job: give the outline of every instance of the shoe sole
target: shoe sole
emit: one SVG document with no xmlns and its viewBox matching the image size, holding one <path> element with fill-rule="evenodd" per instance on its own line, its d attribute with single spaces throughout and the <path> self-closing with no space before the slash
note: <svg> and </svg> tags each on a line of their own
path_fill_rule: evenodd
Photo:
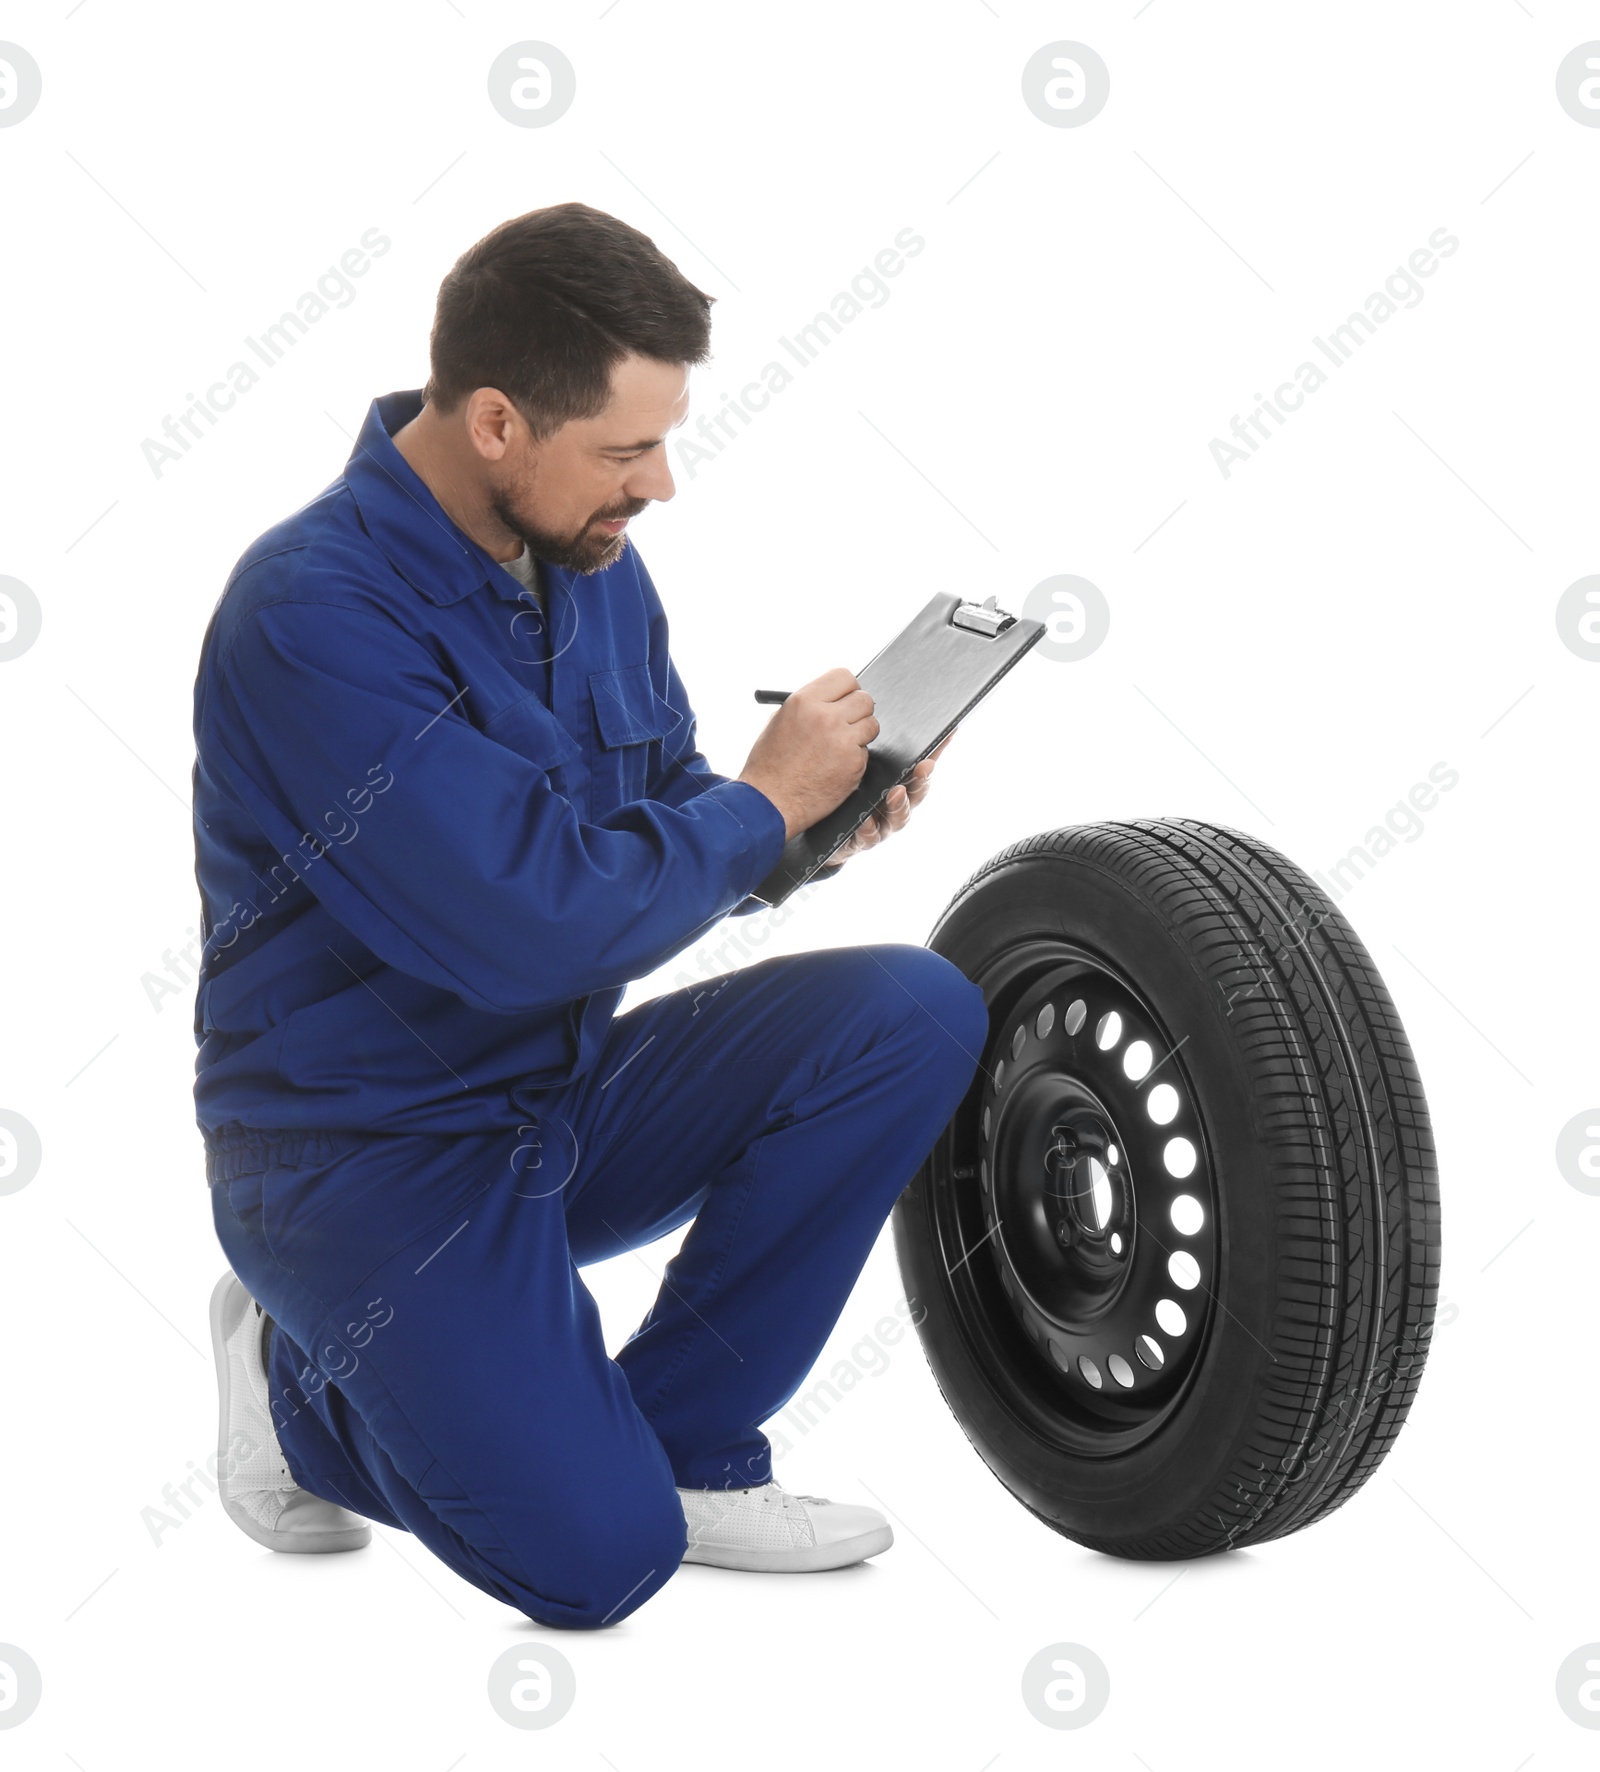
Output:
<svg viewBox="0 0 1600 1772">
<path fill-rule="evenodd" d="M 329 1553 L 364 1548 L 371 1540 L 371 1527 L 364 1522 L 346 1528 L 314 1533 L 299 1532 L 277 1533 L 266 1529 L 224 1492 L 223 1475 L 230 1461 L 228 1424 L 231 1416 L 231 1365 L 225 1344 L 253 1302 L 242 1284 L 230 1270 L 217 1283 L 210 1298 L 209 1317 L 218 1386 L 219 1410 L 218 1439 L 218 1496 L 229 1519 L 253 1541 L 273 1551 L 303 1554 Z"/>
<path fill-rule="evenodd" d="M 892 1528 L 886 1523 L 881 1527 L 832 1544 L 767 1551 L 749 1550 L 713 1544 L 691 1542 L 682 1562 L 758 1573 L 817 1572 L 854 1565 L 889 1548 L 893 1541 Z"/>
</svg>

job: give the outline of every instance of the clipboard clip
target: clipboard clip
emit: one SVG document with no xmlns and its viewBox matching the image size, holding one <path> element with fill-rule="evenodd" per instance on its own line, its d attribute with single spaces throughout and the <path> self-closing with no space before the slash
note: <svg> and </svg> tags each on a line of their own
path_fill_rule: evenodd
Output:
<svg viewBox="0 0 1600 1772">
<path fill-rule="evenodd" d="M 965 600 L 951 613 L 951 625 L 962 627 L 993 638 L 1012 624 L 1016 618 L 996 606 L 996 595 L 992 594 L 981 604 Z"/>
</svg>

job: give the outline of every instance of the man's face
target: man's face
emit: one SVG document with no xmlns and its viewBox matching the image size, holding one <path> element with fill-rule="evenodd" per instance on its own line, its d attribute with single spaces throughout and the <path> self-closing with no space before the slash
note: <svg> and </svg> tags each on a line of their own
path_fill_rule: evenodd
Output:
<svg viewBox="0 0 1600 1772">
<path fill-rule="evenodd" d="M 498 519 L 540 559 L 585 575 L 602 570 L 619 558 L 626 545 L 626 522 L 652 502 L 670 499 L 676 490 L 664 455 L 667 435 L 688 416 L 689 368 L 629 354 L 613 367 L 610 405 L 596 418 L 569 421 L 543 443 L 533 443 L 523 422 L 507 423 L 504 453 L 489 462 L 491 508 Z M 509 404 L 495 390 L 479 390 L 472 398 Z"/>
</svg>

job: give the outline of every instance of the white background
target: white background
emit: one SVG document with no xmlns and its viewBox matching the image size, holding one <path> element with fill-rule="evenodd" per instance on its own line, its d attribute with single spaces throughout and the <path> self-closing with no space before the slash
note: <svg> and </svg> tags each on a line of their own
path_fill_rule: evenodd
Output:
<svg viewBox="0 0 1600 1772">
<path fill-rule="evenodd" d="M 44 609 L 38 644 L 0 668 L 6 903 L 0 1102 L 41 1134 L 38 1177 L 1 1201 L 0 1634 L 43 1668 L 44 1704 L 3 1746 L 19 1768 L 127 1766 L 139 1740 L 166 1765 L 449 1768 L 920 1764 L 949 1769 L 1445 1763 L 1497 1771 L 1592 1764 L 1596 1741 L 1556 1705 L 1556 1667 L 1600 1631 L 1595 1585 L 1593 1256 L 1600 1203 L 1561 1178 L 1556 1134 L 1595 1101 L 1596 664 L 1561 645 L 1555 603 L 1596 561 L 1595 219 L 1600 139 L 1556 103 L 1556 65 L 1600 30 L 1600 10 L 1551 0 L 1314 7 L 1002 0 L 790 9 L 633 0 L 521 7 L 466 0 L 250 9 L 53 2 L 0 9 L 0 30 L 44 69 L 38 110 L 0 136 L 5 248 L 4 572 L 29 584 Z M 1298 1537 L 1189 1566 L 1119 1564 L 1050 1534 L 988 1476 L 907 1339 L 779 1460 L 790 1487 L 890 1506 L 898 1542 L 872 1565 L 804 1580 L 686 1569 L 625 1624 L 598 1634 L 537 1630 L 393 1532 L 350 1557 L 275 1558 L 236 1532 L 213 1499 L 155 1545 L 141 1514 L 215 1444 L 205 1300 L 219 1269 L 191 1100 L 190 990 L 155 1011 L 141 981 L 198 921 L 188 817 L 190 699 L 200 636 L 230 567 L 254 536 L 338 475 L 371 398 L 422 383 L 435 287 L 458 253 L 504 217 L 575 197 L 643 228 L 718 304 L 698 409 L 745 381 L 907 226 L 927 247 L 741 437 L 635 524 L 714 765 L 734 775 L 765 716 L 749 690 L 860 664 L 937 588 L 1019 604 L 1048 575 L 1087 576 L 1112 610 L 1106 644 L 1077 665 L 1030 658 L 955 738 L 913 826 L 796 909 L 759 952 L 926 937 L 949 896 L 999 847 L 1057 825 L 1174 813 L 1234 824 L 1325 871 L 1442 761 L 1461 781 L 1342 903 L 1386 975 L 1415 1046 L 1436 1124 L 1444 1199 L 1443 1307 L 1422 1394 L 1394 1453 L 1355 1501 Z M 1442 226 L 1460 249 L 1258 453 L 1224 479 L 1207 446 Z M 373 226 L 393 248 L 179 463 L 154 476 L 139 446 Z M 577 68 L 577 102 L 550 128 L 514 128 L 487 101 L 489 62 L 525 37 L 556 43 Z M 578 1700 L 545 1734 L 510 1729 L 485 1700 L 489 1663 L 532 1636 L 572 1661 Z M 1076 1735 L 1047 1730 L 1021 1704 L 1023 1664 L 1061 1640 L 1088 1644 L 1110 1669 L 1110 1704 Z M 1021 102 L 1023 64 L 1055 39 L 1089 43 L 1110 67 L 1110 102 L 1083 127 L 1049 128 Z M 817 1371 L 849 1357 L 901 1294 L 886 1231 Z M 615 1347 L 646 1307 L 665 1248 L 588 1270 Z M 633 987 L 629 1000 L 743 960 L 710 946 Z"/>
</svg>

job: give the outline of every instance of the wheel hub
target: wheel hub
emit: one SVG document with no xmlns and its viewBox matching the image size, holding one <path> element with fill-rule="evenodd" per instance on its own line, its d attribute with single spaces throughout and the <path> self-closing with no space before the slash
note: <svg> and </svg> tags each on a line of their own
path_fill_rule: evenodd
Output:
<svg viewBox="0 0 1600 1772">
<path fill-rule="evenodd" d="M 1064 1249 L 1076 1245 L 1085 1249 L 1108 1246 L 1113 1257 L 1121 1257 L 1131 1231 L 1132 1199 L 1116 1172 L 1121 1164 L 1115 1135 L 1093 1111 L 1079 1118 L 1061 1120 L 1050 1129 L 1050 1142 L 1044 1154 L 1046 1212 L 1055 1215 L 1057 1243 Z"/>
<path fill-rule="evenodd" d="M 1069 1334 L 1106 1305 L 1122 1283 L 1135 1237 L 1135 1201 L 1114 1120 L 1102 1102 L 1078 1080 L 1052 1074 L 1042 1066 L 1033 1075 L 1017 1078 L 985 1159 L 991 1177 L 997 1242 L 1015 1279 L 1040 1319 Z"/>
</svg>

